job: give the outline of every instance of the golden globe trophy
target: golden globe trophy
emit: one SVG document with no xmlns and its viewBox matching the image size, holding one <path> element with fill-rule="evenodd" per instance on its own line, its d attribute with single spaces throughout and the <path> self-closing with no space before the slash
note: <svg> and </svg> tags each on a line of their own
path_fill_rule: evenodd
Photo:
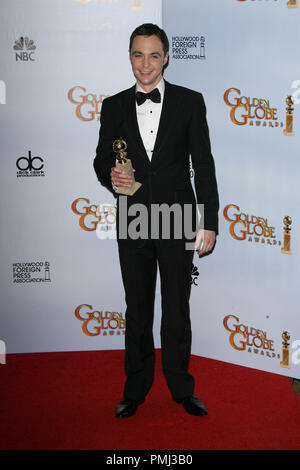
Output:
<svg viewBox="0 0 300 470">
<path fill-rule="evenodd" d="M 132 195 L 141 187 L 141 183 L 135 181 L 131 160 L 127 158 L 127 151 L 126 153 L 127 146 L 126 142 L 121 137 L 113 142 L 113 149 L 116 154 L 117 163 L 116 161 L 116 167 L 121 169 L 127 173 L 131 177 L 133 181 L 131 187 L 124 187 L 119 186 L 115 193 L 127 195 Z"/>
<path fill-rule="evenodd" d="M 291 230 L 290 225 L 292 224 L 292 220 L 291 217 L 287 216 L 285 216 L 283 220 L 284 225 L 285 225 L 283 229 L 284 230 L 284 234 L 283 247 L 281 248 L 281 252 L 284 254 L 292 254 L 291 247 L 291 233 L 290 235 Z"/>
<path fill-rule="evenodd" d="M 287 5 L 288 8 L 298 8 L 298 0 L 288 0 Z"/>
<path fill-rule="evenodd" d="M 283 338 L 282 347 L 282 360 L 280 363 L 280 365 L 281 367 L 290 369 L 289 354 L 289 345 L 288 341 L 290 340 L 290 334 L 286 331 L 285 330 L 282 334 L 282 340 Z"/>
<path fill-rule="evenodd" d="M 286 127 L 283 132 L 284 135 L 287 136 L 293 136 L 295 135 L 293 131 L 293 115 L 294 107 L 293 109 L 294 100 L 292 96 L 290 94 L 286 99 L 287 108 L 286 109 Z"/>
</svg>

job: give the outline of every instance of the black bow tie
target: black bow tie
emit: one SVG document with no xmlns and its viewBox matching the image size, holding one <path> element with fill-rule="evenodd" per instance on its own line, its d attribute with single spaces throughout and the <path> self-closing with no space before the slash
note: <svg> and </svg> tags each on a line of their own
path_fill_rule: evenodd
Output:
<svg viewBox="0 0 300 470">
<path fill-rule="evenodd" d="M 156 103 L 160 103 L 161 101 L 161 96 L 159 91 L 156 87 L 155 89 L 148 93 L 144 93 L 139 91 L 137 92 L 136 93 L 136 99 L 138 106 L 142 104 L 148 99 L 149 99 Z"/>
</svg>

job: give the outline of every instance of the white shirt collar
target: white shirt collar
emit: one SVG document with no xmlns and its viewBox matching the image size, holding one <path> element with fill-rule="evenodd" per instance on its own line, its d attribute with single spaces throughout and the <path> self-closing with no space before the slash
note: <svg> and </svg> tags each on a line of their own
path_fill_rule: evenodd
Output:
<svg viewBox="0 0 300 470">
<path fill-rule="evenodd" d="M 161 97 L 161 103 L 163 100 L 164 93 L 165 87 L 165 83 L 163 77 L 158 84 L 157 84 L 155 88 L 156 88 L 160 91 Z M 136 92 L 139 91 L 146 93 L 144 89 L 137 83 L 136 84 Z"/>
</svg>

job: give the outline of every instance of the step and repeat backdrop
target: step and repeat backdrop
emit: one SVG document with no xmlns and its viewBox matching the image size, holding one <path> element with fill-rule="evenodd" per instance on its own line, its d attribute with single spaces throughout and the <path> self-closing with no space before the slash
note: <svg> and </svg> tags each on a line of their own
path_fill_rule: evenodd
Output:
<svg viewBox="0 0 300 470">
<path fill-rule="evenodd" d="M 299 204 L 300 92 L 300 67 L 298 46 L 300 42 L 300 11 L 296 2 L 280 0 L 190 0 L 186 2 L 178 0 L 165 0 L 163 4 L 163 23 L 171 42 L 170 63 L 166 76 L 175 82 L 202 92 L 206 102 L 208 120 L 220 194 L 220 232 L 213 254 L 202 259 L 194 258 L 194 272 L 192 276 L 192 293 L 193 351 L 197 354 L 300 378 L 299 350 L 300 338 L 299 295 L 299 251 L 298 246 Z"/>
<path fill-rule="evenodd" d="M 191 311 L 194 354 L 294 377 L 300 378 L 299 255 L 298 245 L 299 207 L 300 66 L 298 46 L 300 42 L 300 10 L 297 0 L 6 0 L 1 2 L 1 24 L 0 39 L 1 193 L 2 232 L 1 237 L 1 303 L 0 340 L 7 353 L 124 349 L 125 303 L 118 258 L 115 228 L 115 198 L 97 182 L 92 165 L 97 144 L 102 100 L 134 84 L 128 56 L 129 35 L 136 26 L 145 22 L 153 22 L 165 28 L 170 41 L 170 61 L 164 77 L 169 81 L 202 92 L 207 106 L 207 114 L 220 194 L 220 231 L 213 254 L 200 259 L 195 254 L 191 276 Z M 156 347 L 160 348 L 160 288 L 158 279 L 154 328 Z M 192 165 L 189 173 L 193 181 Z"/>
</svg>

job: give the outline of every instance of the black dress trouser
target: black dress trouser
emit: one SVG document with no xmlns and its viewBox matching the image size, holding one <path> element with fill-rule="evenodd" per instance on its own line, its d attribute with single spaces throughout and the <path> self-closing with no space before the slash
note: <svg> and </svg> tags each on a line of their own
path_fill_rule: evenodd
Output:
<svg viewBox="0 0 300 470">
<path fill-rule="evenodd" d="M 189 304 L 193 250 L 185 250 L 185 244 L 182 240 L 171 243 L 167 240 L 146 240 L 142 242 L 125 243 L 119 242 L 119 255 L 126 302 L 125 362 L 126 380 L 124 390 L 124 397 L 142 402 L 153 384 L 155 356 L 153 334 L 154 302 L 156 285 L 157 265 L 159 266 L 161 285 L 162 316 L 161 323 L 161 341 L 162 365 L 167 384 L 175 401 L 179 402 L 193 394 L 194 386 L 194 377 L 188 373 L 188 367 L 191 348 L 191 328 Z"/>
</svg>

